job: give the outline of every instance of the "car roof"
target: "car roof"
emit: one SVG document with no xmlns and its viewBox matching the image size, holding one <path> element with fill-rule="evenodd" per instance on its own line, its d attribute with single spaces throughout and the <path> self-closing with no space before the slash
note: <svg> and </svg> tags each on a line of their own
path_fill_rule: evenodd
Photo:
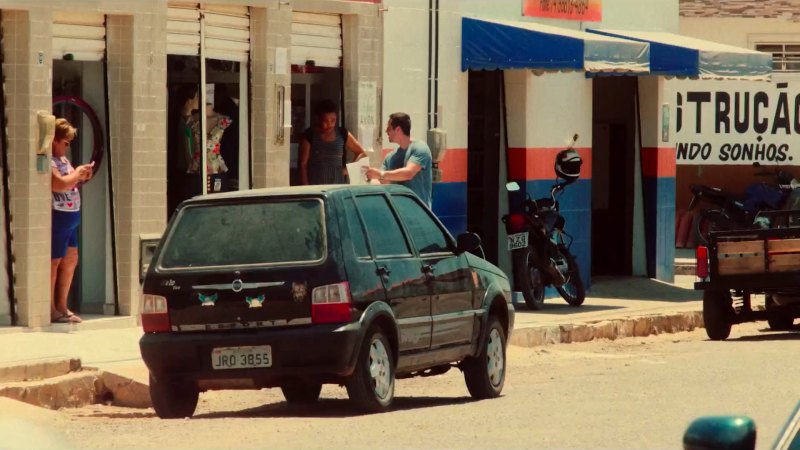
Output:
<svg viewBox="0 0 800 450">
<path fill-rule="evenodd" d="M 285 196 L 316 197 L 320 196 L 327 197 L 333 195 L 350 192 L 354 194 L 388 192 L 398 193 L 403 192 L 413 192 L 403 186 L 394 184 L 378 185 L 353 185 L 339 184 L 333 185 L 289 186 L 268 188 L 252 189 L 247 190 L 212 194 L 202 195 L 194 197 L 184 202 L 188 204 L 201 203 L 218 200 L 248 198 L 272 197 Z"/>
</svg>

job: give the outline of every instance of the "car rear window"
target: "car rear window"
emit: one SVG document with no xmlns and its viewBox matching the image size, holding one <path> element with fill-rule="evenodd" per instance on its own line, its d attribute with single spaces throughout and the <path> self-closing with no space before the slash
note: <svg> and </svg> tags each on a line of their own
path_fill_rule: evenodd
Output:
<svg viewBox="0 0 800 450">
<path fill-rule="evenodd" d="M 251 265 L 312 262 L 322 260 L 326 250 L 323 205 L 320 199 L 237 204 L 218 204 L 187 207 L 182 211 L 170 233 L 161 257 L 160 266 L 164 268 L 186 268 L 239 265 Z"/>
</svg>

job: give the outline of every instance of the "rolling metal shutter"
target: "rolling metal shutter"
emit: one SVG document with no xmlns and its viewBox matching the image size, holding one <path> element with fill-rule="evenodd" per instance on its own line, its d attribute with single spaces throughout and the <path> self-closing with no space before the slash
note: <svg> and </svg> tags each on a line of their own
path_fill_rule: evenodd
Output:
<svg viewBox="0 0 800 450">
<path fill-rule="evenodd" d="M 246 62 L 248 61 L 250 46 L 250 25 L 249 8 L 245 6 L 227 6 L 203 5 L 204 25 L 204 56 L 208 58 Z"/>
<path fill-rule="evenodd" d="M 167 54 L 180 55 L 199 55 L 200 49 L 201 35 L 204 40 L 204 57 L 208 58 L 246 62 L 249 56 L 250 44 L 250 28 L 249 7 L 242 6 L 203 5 L 199 7 L 197 3 L 188 4 L 184 3 L 170 3 L 168 9 L 167 36 Z"/>
<path fill-rule="evenodd" d="M 53 59 L 62 59 L 66 55 L 72 55 L 72 59 L 84 61 L 103 61 L 106 51 L 106 42 L 105 15 L 101 13 L 75 13 L 55 12 L 53 19 Z"/>
<path fill-rule="evenodd" d="M 313 61 L 315 66 L 340 68 L 342 63 L 342 37 L 341 16 L 337 14 L 330 14 L 299 12 L 292 12 L 290 64 L 305 65 L 309 61 Z"/>
<path fill-rule="evenodd" d="M 197 3 L 189 4 L 170 3 L 168 6 L 167 35 L 167 54 L 176 55 L 199 55 L 200 47 L 200 11 Z"/>
</svg>

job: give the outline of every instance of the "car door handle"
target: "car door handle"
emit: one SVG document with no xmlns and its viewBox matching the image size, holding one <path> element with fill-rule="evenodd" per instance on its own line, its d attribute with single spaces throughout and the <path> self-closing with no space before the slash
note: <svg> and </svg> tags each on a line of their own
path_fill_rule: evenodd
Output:
<svg viewBox="0 0 800 450">
<path fill-rule="evenodd" d="M 435 268 L 433 265 L 427 264 L 429 265 L 424 265 L 421 267 L 421 271 L 426 274 L 433 274 L 435 270 Z"/>
<path fill-rule="evenodd" d="M 390 275 L 391 271 L 387 267 L 383 266 L 379 266 L 377 270 L 377 274 L 382 276 L 386 276 Z"/>
</svg>

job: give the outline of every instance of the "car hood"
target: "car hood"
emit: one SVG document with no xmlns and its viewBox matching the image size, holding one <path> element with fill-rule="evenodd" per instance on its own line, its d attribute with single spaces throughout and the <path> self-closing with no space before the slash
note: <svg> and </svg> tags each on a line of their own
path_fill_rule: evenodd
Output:
<svg viewBox="0 0 800 450">
<path fill-rule="evenodd" d="M 501 269 L 485 260 L 477 256 L 470 253 L 466 253 L 467 260 L 471 268 L 488 272 L 505 278 L 507 281 L 508 277 Z"/>
</svg>

